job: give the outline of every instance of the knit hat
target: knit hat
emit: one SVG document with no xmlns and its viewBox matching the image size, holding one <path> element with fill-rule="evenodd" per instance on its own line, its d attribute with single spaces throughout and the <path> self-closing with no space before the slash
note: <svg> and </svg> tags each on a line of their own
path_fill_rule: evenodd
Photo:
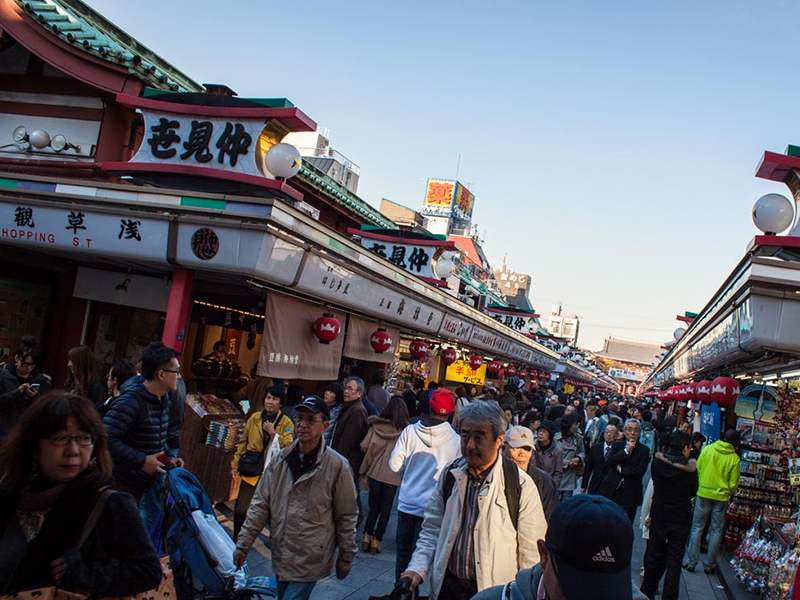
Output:
<svg viewBox="0 0 800 600">
<path fill-rule="evenodd" d="M 445 388 L 437 388 L 431 395 L 429 403 L 431 413 L 442 415 L 449 415 L 454 411 L 455 403 L 455 398 L 453 393 L 449 390 Z"/>
<path fill-rule="evenodd" d="M 556 430 L 556 426 L 554 422 L 550 420 L 545 420 L 540 423 L 539 429 L 545 429 L 549 432 L 552 439 L 555 434 Z"/>
</svg>

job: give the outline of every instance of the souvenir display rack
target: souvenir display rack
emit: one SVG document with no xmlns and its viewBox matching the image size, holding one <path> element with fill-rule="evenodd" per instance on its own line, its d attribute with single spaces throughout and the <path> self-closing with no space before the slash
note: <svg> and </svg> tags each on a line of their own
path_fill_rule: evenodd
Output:
<svg viewBox="0 0 800 600">
<path fill-rule="evenodd" d="M 230 466 L 235 450 L 235 444 L 226 436 L 227 443 L 225 448 L 216 446 L 214 435 L 208 436 L 212 429 L 211 424 L 222 422 L 227 426 L 235 422 L 234 428 L 238 433 L 243 427 L 244 415 L 228 400 L 208 394 L 191 393 L 187 395 L 184 425 L 181 432 L 180 447 L 180 456 L 184 459 L 186 467 L 197 477 L 213 503 L 223 502 L 234 499 L 238 494 L 239 482 L 232 479 Z M 215 425 L 213 430 L 217 431 L 220 425 Z"/>
<path fill-rule="evenodd" d="M 759 516 L 746 533 L 734 556 L 731 560 L 731 565 L 737 577 L 749 592 L 761 594 L 764 600 L 789 600 L 800 559 L 800 549 L 796 545 L 797 529 L 795 523 L 785 523 Z"/>
</svg>

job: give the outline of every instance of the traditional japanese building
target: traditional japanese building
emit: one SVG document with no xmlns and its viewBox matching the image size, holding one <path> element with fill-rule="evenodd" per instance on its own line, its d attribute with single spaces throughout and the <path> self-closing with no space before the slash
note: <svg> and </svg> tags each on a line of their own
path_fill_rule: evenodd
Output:
<svg viewBox="0 0 800 600">
<path fill-rule="evenodd" d="M 661 345 L 618 338 L 609 337 L 605 339 L 603 349 L 594 353 L 595 362 L 618 383 L 626 394 L 633 395 L 638 385 L 645 380 L 654 362 L 661 352 Z"/>
</svg>

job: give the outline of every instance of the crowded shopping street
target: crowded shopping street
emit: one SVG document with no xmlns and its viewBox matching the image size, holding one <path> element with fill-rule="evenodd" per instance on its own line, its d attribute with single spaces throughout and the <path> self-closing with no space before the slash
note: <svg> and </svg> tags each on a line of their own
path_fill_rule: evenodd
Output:
<svg viewBox="0 0 800 600">
<path fill-rule="evenodd" d="M 0 600 L 800 600 L 800 150 L 788 136 L 797 94 L 778 59 L 800 12 L 792 3 L 743 1 L 740 6 L 630 6 L 620 0 L 571 6 L 509 0 L 479 8 L 450 0 L 401 7 L 363 2 L 285 4 L 196 0 L 0 0 Z"/>
</svg>

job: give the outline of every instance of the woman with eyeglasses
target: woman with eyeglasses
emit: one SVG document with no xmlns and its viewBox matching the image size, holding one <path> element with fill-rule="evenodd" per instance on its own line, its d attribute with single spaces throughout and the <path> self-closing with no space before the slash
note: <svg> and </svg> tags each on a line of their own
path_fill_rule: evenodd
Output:
<svg viewBox="0 0 800 600">
<path fill-rule="evenodd" d="M 289 446 L 294 440 L 294 422 L 280 410 L 286 399 L 283 387 L 273 386 L 267 390 L 263 401 L 265 409 L 253 413 L 246 422 L 245 430 L 238 444 L 231 466 L 233 480 L 241 479 L 239 491 L 234 509 L 234 541 L 238 537 L 239 531 L 243 525 L 258 482 L 264 470 L 265 457 L 274 437 L 278 435 L 278 442 L 281 448 Z"/>
<path fill-rule="evenodd" d="M 0 594 L 51 586 L 96 598 L 134 595 L 158 587 L 162 576 L 160 562 L 150 542 L 138 510 L 131 496 L 108 489 L 112 471 L 112 461 L 107 449 L 105 429 L 99 415 L 89 399 L 57 390 L 39 399 L 25 412 L 0 449 L 0 470 L 6 473 L 0 485 Z M 105 501 L 95 525 L 90 531 L 86 525 L 101 496 Z"/>
<path fill-rule="evenodd" d="M 49 377 L 39 372 L 38 367 L 40 359 L 40 349 L 34 337 L 26 336 L 20 339 L 15 354 L 14 360 L 6 363 L 0 374 L 0 441 L 5 437 L 36 397 L 48 391 L 49 387 Z"/>
</svg>

